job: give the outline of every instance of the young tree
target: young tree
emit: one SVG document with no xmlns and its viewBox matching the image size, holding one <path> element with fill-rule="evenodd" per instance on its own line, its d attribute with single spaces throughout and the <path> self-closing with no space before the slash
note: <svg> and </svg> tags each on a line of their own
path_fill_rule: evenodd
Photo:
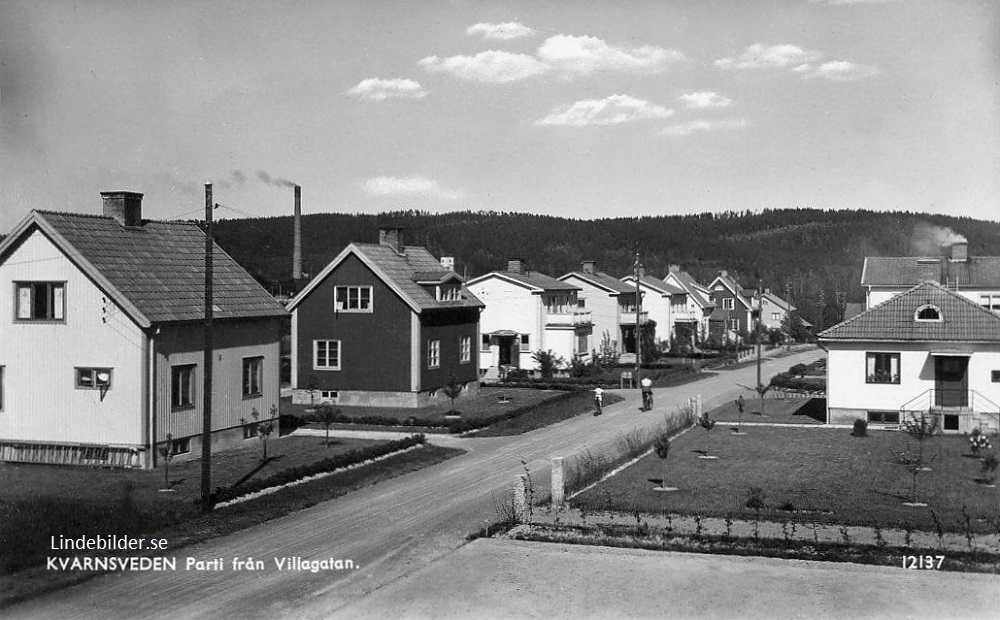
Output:
<svg viewBox="0 0 1000 620">
<path fill-rule="evenodd" d="M 708 456 L 710 451 L 710 431 L 714 428 L 716 421 L 710 419 L 708 412 L 706 410 L 699 418 L 697 422 L 698 425 L 706 430 L 706 448 L 705 455 Z"/>
<path fill-rule="evenodd" d="M 543 379 L 551 379 L 556 369 L 565 363 L 565 360 L 550 350 L 539 350 L 532 353 L 532 358 L 539 367 Z"/>
<path fill-rule="evenodd" d="M 170 463 L 173 457 L 172 442 L 172 434 L 168 433 L 166 436 L 166 442 L 159 448 L 159 452 L 164 462 L 164 487 L 160 490 L 167 491 L 172 490 L 169 479 L 169 469 Z"/>
<path fill-rule="evenodd" d="M 924 443 L 939 433 L 937 420 L 922 412 L 918 416 L 912 414 L 902 421 L 903 429 L 910 437 L 918 442 L 918 456 L 911 470 L 912 478 L 912 504 L 919 504 L 917 497 L 917 480 L 920 472 L 925 471 L 923 458 L 924 450 Z"/>
<path fill-rule="evenodd" d="M 326 446 L 329 447 L 330 443 L 329 433 L 331 425 L 335 422 L 342 413 L 341 409 L 335 409 L 330 403 L 321 403 L 317 409 L 317 415 L 320 422 L 324 426 L 326 433 Z"/>
<path fill-rule="evenodd" d="M 606 329 L 602 337 L 599 349 L 595 351 L 593 357 L 595 365 L 602 369 L 612 368 L 618 362 L 619 354 L 616 344 L 611 339 L 609 332 Z"/>
<path fill-rule="evenodd" d="M 667 484 L 667 460 L 671 445 L 670 439 L 665 432 L 656 439 L 654 445 L 654 449 L 656 454 L 661 460 L 663 468 L 663 478 L 661 484 L 660 489 L 665 491 L 671 489 Z"/>
</svg>

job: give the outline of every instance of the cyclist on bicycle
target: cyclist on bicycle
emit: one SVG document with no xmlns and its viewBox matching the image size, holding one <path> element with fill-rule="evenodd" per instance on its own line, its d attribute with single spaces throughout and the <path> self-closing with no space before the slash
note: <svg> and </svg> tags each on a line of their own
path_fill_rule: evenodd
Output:
<svg viewBox="0 0 1000 620">
<path fill-rule="evenodd" d="M 648 377 L 644 377 L 640 382 L 642 397 L 643 410 L 647 411 L 651 409 L 653 404 L 652 381 Z"/>
<path fill-rule="evenodd" d="M 594 399 L 595 409 L 594 416 L 601 415 L 603 407 L 603 395 L 604 391 L 601 387 L 597 387 L 593 390 L 594 392 Z"/>
</svg>

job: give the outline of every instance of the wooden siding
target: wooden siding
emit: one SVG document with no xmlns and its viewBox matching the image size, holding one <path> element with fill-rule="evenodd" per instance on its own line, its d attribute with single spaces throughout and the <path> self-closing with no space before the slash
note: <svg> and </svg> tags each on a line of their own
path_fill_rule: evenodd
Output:
<svg viewBox="0 0 1000 620">
<path fill-rule="evenodd" d="M 42 233 L 35 230 L 12 252 L 0 267 L 0 366 L 4 366 L 4 408 L 0 415 L 0 440 L 18 440 L 58 443 L 110 444 L 140 446 L 146 444 L 143 363 L 146 337 L 139 327 Z M 14 320 L 14 281 L 65 281 L 65 321 L 19 322 Z M 102 399 L 98 389 L 77 389 L 75 367 L 112 368 L 112 384 Z"/>
<path fill-rule="evenodd" d="M 310 376 L 315 377 L 317 390 L 343 390 L 407 392 L 411 390 L 411 309 L 356 256 L 350 255 L 327 276 L 294 311 L 296 331 L 293 335 L 297 368 L 295 389 L 309 389 Z M 333 312 L 334 286 L 366 286 L 372 286 L 372 313 Z M 313 340 L 337 340 L 341 342 L 339 371 L 313 370 Z"/>
<path fill-rule="evenodd" d="M 478 309 L 451 309 L 421 313 L 421 376 L 420 387 L 421 391 L 436 390 L 448 384 L 453 373 L 458 384 L 478 380 L 478 375 L 476 330 Z M 440 340 L 439 365 L 436 369 L 428 367 L 429 342 L 432 340 Z M 467 336 L 471 339 L 470 348 L 470 362 L 460 363 L 460 341 L 462 336 Z"/>
<path fill-rule="evenodd" d="M 258 320 L 218 321 L 213 324 L 213 367 L 212 430 L 216 431 L 239 426 L 253 421 L 252 410 L 257 409 L 261 420 L 268 418 L 272 407 L 278 407 L 279 390 L 281 319 L 260 319 Z M 163 325 L 155 337 L 156 411 L 156 442 L 165 441 L 168 432 L 176 439 L 200 434 L 202 430 L 203 392 L 203 363 L 204 329 L 201 323 Z M 193 407 L 173 411 L 171 404 L 172 366 L 195 364 Z M 243 358 L 263 357 L 261 396 L 244 397 L 242 390 Z"/>
</svg>

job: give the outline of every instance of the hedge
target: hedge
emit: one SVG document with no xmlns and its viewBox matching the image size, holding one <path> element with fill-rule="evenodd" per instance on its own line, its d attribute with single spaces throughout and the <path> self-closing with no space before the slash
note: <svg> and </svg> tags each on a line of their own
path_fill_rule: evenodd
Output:
<svg viewBox="0 0 1000 620">
<path fill-rule="evenodd" d="M 405 438 L 350 451 L 306 465 L 285 469 L 263 479 L 253 480 L 238 486 L 217 487 L 212 497 L 212 504 L 230 500 L 269 488 L 280 486 L 314 475 L 333 471 L 380 457 L 425 443 L 426 439 L 422 433 Z"/>
</svg>

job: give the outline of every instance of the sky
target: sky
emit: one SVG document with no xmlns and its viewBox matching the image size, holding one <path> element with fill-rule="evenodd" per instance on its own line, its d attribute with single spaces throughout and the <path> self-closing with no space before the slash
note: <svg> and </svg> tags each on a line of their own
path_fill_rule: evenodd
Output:
<svg viewBox="0 0 1000 620">
<path fill-rule="evenodd" d="M 1000 219 L 1000 4 L 989 0 L 571 0 L 269 1 L 0 0 L 0 233 L 8 232 L 33 209 L 101 213 L 100 191 L 142 191 L 145 218 L 200 217 L 204 208 L 204 183 L 212 182 L 218 218 L 289 215 L 293 208 L 292 182 L 302 185 L 303 212 L 375 213 L 397 209 L 519 211 L 584 219 L 788 208 L 903 210 Z"/>
</svg>

